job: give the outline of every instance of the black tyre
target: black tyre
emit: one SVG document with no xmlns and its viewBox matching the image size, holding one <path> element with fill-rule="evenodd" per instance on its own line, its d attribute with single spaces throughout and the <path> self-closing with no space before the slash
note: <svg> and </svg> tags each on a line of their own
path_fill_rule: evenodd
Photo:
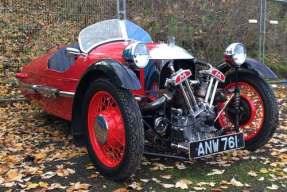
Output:
<svg viewBox="0 0 287 192">
<path fill-rule="evenodd" d="M 271 87 L 261 78 L 255 74 L 247 71 L 239 71 L 239 85 L 241 94 L 240 109 L 240 129 L 244 131 L 245 137 L 246 149 L 253 151 L 259 148 L 267 143 L 270 139 L 278 126 L 279 119 L 278 118 L 278 110 L 277 101 L 273 91 Z M 226 108 L 222 114 L 219 119 L 219 125 L 223 128 L 231 127 L 234 126 L 235 112 L 234 105 L 230 104 Z M 228 75 L 226 83 L 224 86 L 225 90 L 230 89 L 230 90 L 234 89 L 235 85 L 235 74 L 233 73 Z"/>
<path fill-rule="evenodd" d="M 83 112 L 86 118 L 84 122 L 88 153 L 93 163 L 95 163 L 96 167 L 101 174 L 110 178 L 118 181 L 126 179 L 132 175 L 136 170 L 139 167 L 144 148 L 144 132 L 141 113 L 139 107 L 132 94 L 127 90 L 115 86 L 108 79 L 100 79 L 93 82 L 88 89 L 85 96 L 83 106 Z"/>
</svg>

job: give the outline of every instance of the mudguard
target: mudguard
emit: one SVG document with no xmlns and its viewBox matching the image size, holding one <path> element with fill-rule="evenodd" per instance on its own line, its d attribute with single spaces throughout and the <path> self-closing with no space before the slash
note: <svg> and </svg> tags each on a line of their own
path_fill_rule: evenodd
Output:
<svg viewBox="0 0 287 192">
<path fill-rule="evenodd" d="M 132 90 L 137 90 L 141 89 L 141 85 L 139 79 L 133 71 L 127 67 L 113 60 L 104 60 L 90 66 L 85 73 L 78 84 L 74 99 L 73 105 L 72 124 L 72 135 L 80 135 L 83 133 L 82 124 L 83 116 L 82 118 L 81 104 L 85 96 L 85 92 L 88 88 L 90 83 L 94 80 L 102 77 L 110 79 L 112 83 L 113 83 L 117 86 L 127 89 Z"/>
<path fill-rule="evenodd" d="M 141 85 L 139 80 L 135 73 L 130 69 L 126 66 L 119 63 L 113 60 L 104 60 L 102 61 L 97 63 L 91 66 L 90 67 L 86 73 L 95 72 L 103 74 L 109 78 L 112 82 L 116 84 L 116 85 L 126 89 L 133 90 L 137 90 L 141 89 Z"/>
<path fill-rule="evenodd" d="M 257 60 L 251 58 L 247 58 L 245 63 L 242 66 L 242 68 L 249 70 L 255 73 L 264 79 L 271 80 L 277 79 L 278 77 L 269 67 L 262 63 Z M 218 66 L 219 71 L 220 70 L 225 73 L 230 69 L 230 66 L 226 63 L 224 63 Z"/>
</svg>

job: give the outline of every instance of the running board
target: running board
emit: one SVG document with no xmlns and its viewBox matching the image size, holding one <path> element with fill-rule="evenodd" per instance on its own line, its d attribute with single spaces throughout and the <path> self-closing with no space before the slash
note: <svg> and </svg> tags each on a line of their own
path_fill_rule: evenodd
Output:
<svg viewBox="0 0 287 192">
<path fill-rule="evenodd" d="M 20 82 L 18 83 L 21 88 L 29 89 L 46 97 L 66 97 L 73 98 L 75 94 L 74 92 L 61 91 L 61 90 L 42 85 L 33 85 Z"/>
</svg>

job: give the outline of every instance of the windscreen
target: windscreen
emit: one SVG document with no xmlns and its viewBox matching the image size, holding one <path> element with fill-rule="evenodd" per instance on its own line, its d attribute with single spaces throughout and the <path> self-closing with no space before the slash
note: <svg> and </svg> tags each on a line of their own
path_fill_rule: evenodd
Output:
<svg viewBox="0 0 287 192">
<path fill-rule="evenodd" d="M 79 37 L 79 42 L 80 48 L 82 52 L 87 53 L 91 51 L 94 48 L 104 43 L 121 40 L 133 40 L 140 41 L 144 43 L 151 42 L 152 40 L 149 34 L 140 27 L 137 25 L 127 20 L 111 19 L 113 20 L 108 20 L 97 23 L 90 26 L 89 26 L 81 31 Z"/>
</svg>

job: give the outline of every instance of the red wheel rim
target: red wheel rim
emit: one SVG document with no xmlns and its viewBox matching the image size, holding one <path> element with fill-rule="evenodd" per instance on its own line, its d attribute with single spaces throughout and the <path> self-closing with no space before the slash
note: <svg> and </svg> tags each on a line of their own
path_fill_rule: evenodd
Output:
<svg viewBox="0 0 287 192">
<path fill-rule="evenodd" d="M 88 128 L 89 136 L 92 147 L 98 158 L 101 163 L 108 167 L 113 168 L 117 167 L 122 161 L 124 156 L 126 140 L 124 123 L 119 106 L 115 100 L 112 95 L 107 92 L 103 91 L 99 91 L 93 96 L 89 105 L 88 112 Z"/>
<path fill-rule="evenodd" d="M 255 88 L 251 85 L 247 83 L 243 82 L 239 82 L 238 84 L 240 89 L 240 93 L 241 99 L 246 101 L 248 104 L 250 111 L 249 119 L 244 123 L 240 125 L 240 129 L 244 132 L 244 135 L 245 141 L 249 141 L 259 134 L 261 129 L 262 129 L 264 121 L 265 111 L 264 105 L 261 96 Z M 226 113 L 226 111 L 223 111 L 221 115 L 219 117 L 218 121 L 221 128 L 226 129 L 233 127 L 234 127 L 234 125 Z M 225 90 L 234 90 L 235 86 L 235 83 L 231 83 L 231 84 L 226 85 Z M 219 105 L 219 109 L 223 109 L 224 103 L 220 103 Z M 226 94 L 227 97 L 230 98 L 232 94 Z"/>
</svg>

